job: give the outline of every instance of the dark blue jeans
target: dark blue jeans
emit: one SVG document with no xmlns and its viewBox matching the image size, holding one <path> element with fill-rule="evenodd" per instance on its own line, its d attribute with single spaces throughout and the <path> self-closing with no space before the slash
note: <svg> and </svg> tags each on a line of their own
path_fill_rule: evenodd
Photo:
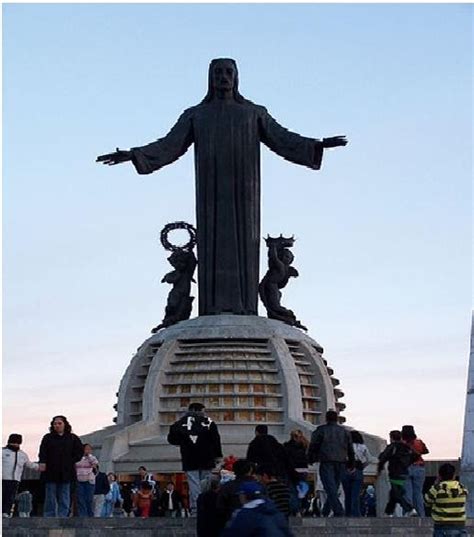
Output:
<svg viewBox="0 0 474 537">
<path fill-rule="evenodd" d="M 46 481 L 45 488 L 44 517 L 68 517 L 70 510 L 70 482 L 63 483 L 47 482 Z"/>
<path fill-rule="evenodd" d="M 78 517 L 93 517 L 94 515 L 93 504 L 95 485 L 88 482 L 81 482 L 77 481 L 77 497 Z"/>
<path fill-rule="evenodd" d="M 359 469 L 355 469 L 353 472 L 347 471 L 342 483 L 343 485 L 345 496 L 345 512 L 346 516 L 355 517 L 361 517 L 360 508 L 360 496 L 363 480 L 363 471 Z"/>
<path fill-rule="evenodd" d="M 408 502 L 413 505 L 420 517 L 425 517 L 425 512 L 423 496 L 423 487 L 425 479 L 425 466 L 411 465 L 408 470 L 408 476 L 405 482 L 405 497 Z"/>
<path fill-rule="evenodd" d="M 328 497 L 327 503 L 330 509 L 332 510 L 335 517 L 339 517 L 344 516 L 344 510 L 342 505 L 338 498 L 338 492 L 342 481 L 345 476 L 346 470 L 346 463 L 340 462 L 321 462 L 319 470 L 321 481 Z"/>
</svg>

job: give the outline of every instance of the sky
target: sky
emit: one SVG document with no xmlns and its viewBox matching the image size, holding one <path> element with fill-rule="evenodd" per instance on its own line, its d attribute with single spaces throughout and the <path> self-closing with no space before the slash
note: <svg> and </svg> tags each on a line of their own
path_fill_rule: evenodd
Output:
<svg viewBox="0 0 474 537">
<path fill-rule="evenodd" d="M 170 268 L 158 236 L 164 224 L 181 219 L 195 224 L 193 150 L 173 164 L 149 176 L 138 176 L 130 164 L 107 168 L 94 162 L 97 154 L 144 144 L 166 134 L 183 110 L 199 102 L 206 93 L 208 63 L 214 57 L 235 57 L 239 67 L 240 91 L 246 98 L 263 105 L 284 126 L 303 135 L 317 137 L 345 134 L 349 145 L 325 152 L 322 170 L 317 172 L 287 162 L 262 148 L 262 234 L 295 234 L 294 265 L 301 275 L 285 288 L 282 303 L 293 310 L 325 352 L 345 394 L 347 424 L 386 438 L 388 431 L 410 422 L 431 450 L 428 458 L 460 457 L 471 325 L 472 5 L 446 4 L 3 4 L 3 443 L 10 432 L 22 432 L 26 452 L 36 460 L 39 442 L 55 414 L 65 414 L 78 435 L 112 424 L 119 382 L 133 354 L 162 318 L 169 287 L 159 282 Z M 262 240 L 261 275 L 265 269 L 265 253 Z"/>
</svg>

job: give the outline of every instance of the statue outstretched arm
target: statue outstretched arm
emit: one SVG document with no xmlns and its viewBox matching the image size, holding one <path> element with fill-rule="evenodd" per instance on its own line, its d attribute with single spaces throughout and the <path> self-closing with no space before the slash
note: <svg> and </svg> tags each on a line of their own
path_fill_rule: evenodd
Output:
<svg viewBox="0 0 474 537">
<path fill-rule="evenodd" d="M 117 149 L 116 153 L 111 153 L 99 156 L 96 161 L 109 165 L 113 165 L 131 160 L 139 174 L 148 174 L 161 168 L 162 167 L 175 161 L 185 153 L 194 140 L 191 108 L 183 113 L 167 135 L 147 145 L 133 148 L 127 151 Z"/>
<path fill-rule="evenodd" d="M 323 140 L 305 137 L 290 131 L 281 125 L 262 107 L 260 118 L 260 137 L 262 142 L 279 155 L 289 161 L 315 169 L 320 169 L 324 149 L 333 147 L 344 146 L 348 143 L 345 136 L 338 136 L 321 139 Z"/>
</svg>

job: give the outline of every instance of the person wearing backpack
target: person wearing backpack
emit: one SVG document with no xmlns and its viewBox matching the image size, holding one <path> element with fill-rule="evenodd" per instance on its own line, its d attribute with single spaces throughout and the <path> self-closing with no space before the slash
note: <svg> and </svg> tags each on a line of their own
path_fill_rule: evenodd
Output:
<svg viewBox="0 0 474 537">
<path fill-rule="evenodd" d="M 386 463 L 388 463 L 389 478 L 391 486 L 390 495 L 385 510 L 386 515 L 392 517 L 397 504 L 401 505 L 402 509 L 410 516 L 418 516 L 417 512 L 409 501 L 404 496 L 404 485 L 408 475 L 408 467 L 417 459 L 417 454 L 407 445 L 402 441 L 401 432 L 397 430 L 390 431 L 390 443 L 379 456 L 378 475 L 381 473 Z"/>
<path fill-rule="evenodd" d="M 354 464 L 352 468 L 348 468 L 342 482 L 344 490 L 345 502 L 345 514 L 349 517 L 361 517 L 360 503 L 361 505 L 360 497 L 364 476 L 364 470 L 374 458 L 373 458 L 364 442 L 362 435 L 359 431 L 353 430 L 350 433 L 353 445 L 354 453 Z"/>
</svg>

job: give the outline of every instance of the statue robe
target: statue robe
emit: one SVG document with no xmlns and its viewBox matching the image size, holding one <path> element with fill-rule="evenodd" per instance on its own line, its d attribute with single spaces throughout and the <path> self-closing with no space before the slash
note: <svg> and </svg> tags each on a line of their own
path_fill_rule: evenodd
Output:
<svg viewBox="0 0 474 537">
<path fill-rule="evenodd" d="M 234 100 L 214 99 L 185 110 L 170 132 L 164 137 L 148 145 L 132 149 L 132 161 L 139 174 L 149 174 L 178 159 L 194 143 L 195 156 L 199 314 L 206 315 L 226 313 L 257 315 L 259 272 L 260 218 L 260 141 L 287 160 L 316 169 L 320 168 L 323 151 L 322 142 L 292 133 L 277 123 L 264 108 L 245 100 L 241 103 Z"/>
</svg>

